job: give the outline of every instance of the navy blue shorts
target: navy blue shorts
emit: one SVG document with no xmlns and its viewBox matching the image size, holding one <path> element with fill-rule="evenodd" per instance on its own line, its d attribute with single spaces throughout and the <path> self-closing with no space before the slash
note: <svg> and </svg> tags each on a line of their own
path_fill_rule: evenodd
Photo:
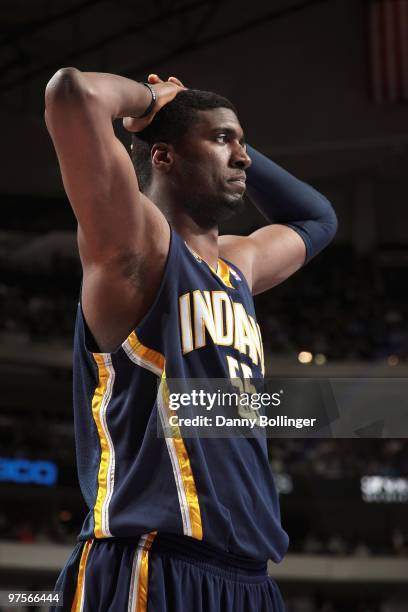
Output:
<svg viewBox="0 0 408 612">
<path fill-rule="evenodd" d="M 253 612 L 284 612 L 284 605 L 277 585 L 267 574 L 266 564 L 219 551 L 208 545 L 190 538 L 151 533 L 136 540 L 90 540 L 77 545 L 58 579 L 55 590 L 64 592 L 63 607 L 50 608 L 55 612 Z"/>
</svg>

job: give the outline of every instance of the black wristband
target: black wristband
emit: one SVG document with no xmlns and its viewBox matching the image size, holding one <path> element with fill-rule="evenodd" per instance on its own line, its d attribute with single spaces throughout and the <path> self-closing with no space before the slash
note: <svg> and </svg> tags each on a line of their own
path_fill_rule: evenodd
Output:
<svg viewBox="0 0 408 612">
<path fill-rule="evenodd" d="M 141 116 L 137 118 L 139 119 L 143 118 L 149 115 L 152 111 L 155 105 L 156 100 L 157 98 L 156 94 L 154 90 L 149 83 L 141 83 L 149 89 L 152 97 L 151 101 L 149 105 Z"/>
</svg>

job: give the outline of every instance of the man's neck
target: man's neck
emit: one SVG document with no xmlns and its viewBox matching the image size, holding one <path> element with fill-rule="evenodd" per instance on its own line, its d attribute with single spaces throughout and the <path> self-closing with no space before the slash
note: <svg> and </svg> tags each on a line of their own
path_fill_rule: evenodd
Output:
<svg viewBox="0 0 408 612">
<path fill-rule="evenodd" d="M 218 227 L 207 229 L 200 228 L 188 215 L 173 215 L 173 219 L 168 219 L 171 226 L 185 241 L 189 248 L 202 258 L 208 264 L 216 270 L 219 253 L 218 244 Z"/>
<path fill-rule="evenodd" d="M 171 201 L 167 201 L 162 192 L 155 200 L 156 194 L 150 191 L 147 195 L 154 202 L 160 202 L 160 209 L 173 229 L 183 238 L 188 246 L 207 263 L 216 270 L 219 255 L 218 242 L 218 226 L 208 228 L 204 228 L 198 225 L 185 210 L 181 209 L 179 201 L 175 207 Z"/>
</svg>

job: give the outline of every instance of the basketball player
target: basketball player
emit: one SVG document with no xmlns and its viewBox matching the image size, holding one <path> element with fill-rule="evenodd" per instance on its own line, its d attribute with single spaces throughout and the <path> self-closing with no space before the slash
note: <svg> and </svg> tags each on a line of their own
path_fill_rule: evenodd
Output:
<svg viewBox="0 0 408 612">
<path fill-rule="evenodd" d="M 157 381 L 166 378 L 261 378 L 264 373 L 262 344 L 251 295 L 267 290 L 287 278 L 329 243 L 336 231 L 336 216 L 325 198 L 246 145 L 235 107 L 227 99 L 212 93 L 185 89 L 175 77 L 163 82 L 153 74 L 146 85 L 111 74 L 87 73 L 68 67 L 55 74 L 46 88 L 46 122 L 57 153 L 64 185 L 78 222 L 78 238 L 83 274 L 74 345 L 74 404 L 78 468 L 81 490 L 90 509 L 75 549 L 55 585 L 64 595 L 63 610 L 90 612 L 282 612 L 283 604 L 276 583 L 266 575 L 267 558 L 279 563 L 288 548 L 288 537 L 281 526 L 278 499 L 268 462 L 265 441 L 251 438 L 165 438 L 157 436 L 157 426 L 166 415 L 166 395 L 157 390 Z M 246 237 L 218 235 L 218 224 L 240 210 L 247 180 L 249 193 L 270 224 Z M 122 117 L 126 128 L 133 133 L 133 162 L 113 131 L 112 120 Z"/>
</svg>

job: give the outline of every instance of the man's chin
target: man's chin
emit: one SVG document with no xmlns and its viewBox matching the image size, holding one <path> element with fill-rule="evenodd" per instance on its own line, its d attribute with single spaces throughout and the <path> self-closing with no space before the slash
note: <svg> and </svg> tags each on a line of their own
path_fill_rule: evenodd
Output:
<svg viewBox="0 0 408 612">
<path fill-rule="evenodd" d="M 242 212 L 244 205 L 244 200 L 242 194 L 235 194 L 237 195 L 227 197 L 220 207 L 220 211 L 223 211 L 230 216 Z"/>
<path fill-rule="evenodd" d="M 193 220 L 201 227 L 208 229 L 219 225 L 219 223 L 226 221 L 242 211 L 244 207 L 244 202 L 242 194 L 226 194 L 223 199 L 218 198 L 212 202 L 207 198 L 201 202 L 197 199 L 190 201 L 186 208 Z"/>
</svg>

